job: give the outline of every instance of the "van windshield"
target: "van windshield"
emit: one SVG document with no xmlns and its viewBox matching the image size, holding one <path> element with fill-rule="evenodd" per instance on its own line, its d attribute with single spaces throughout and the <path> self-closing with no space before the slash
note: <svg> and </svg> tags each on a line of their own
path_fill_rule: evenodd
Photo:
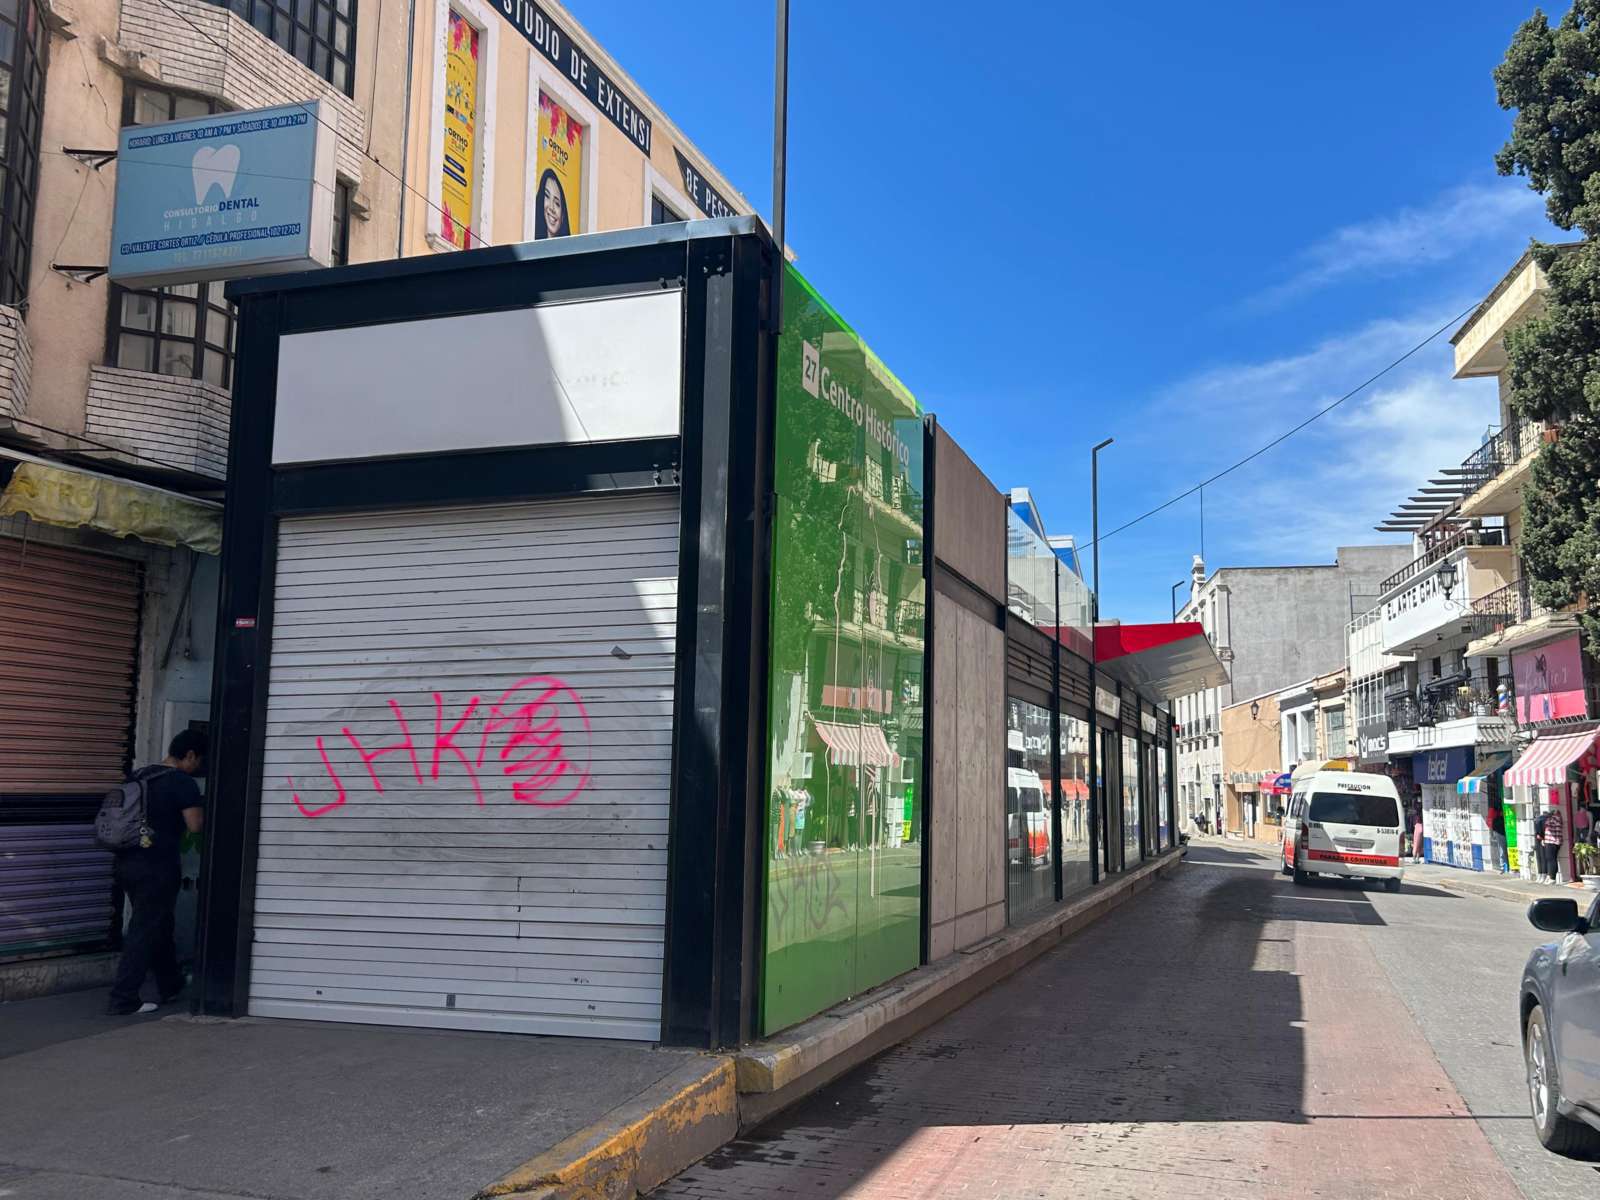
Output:
<svg viewBox="0 0 1600 1200">
<path fill-rule="evenodd" d="M 1316 793 L 1312 796 L 1308 818 L 1312 822 L 1367 826 L 1397 827 L 1400 822 L 1396 803 L 1391 797 L 1371 794 L 1334 792 L 1336 793 Z"/>
</svg>

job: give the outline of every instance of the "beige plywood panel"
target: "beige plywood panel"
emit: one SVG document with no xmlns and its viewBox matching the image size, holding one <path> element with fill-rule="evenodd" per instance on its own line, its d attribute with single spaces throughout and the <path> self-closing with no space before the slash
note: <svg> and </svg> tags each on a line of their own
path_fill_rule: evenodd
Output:
<svg viewBox="0 0 1600 1200">
<path fill-rule="evenodd" d="M 947 597 L 935 594 L 934 649 L 935 671 L 949 671 L 947 686 L 936 679 L 933 705 L 932 806 L 930 904 L 930 920 L 935 931 L 954 916 L 956 909 L 956 869 L 959 820 L 958 749 L 959 664 L 957 655 L 959 620 L 963 610 Z"/>
<path fill-rule="evenodd" d="M 935 467 L 933 553 L 948 566 L 997 600 L 1004 601 L 1006 577 L 1006 499 L 942 427 L 937 431 Z"/>
</svg>

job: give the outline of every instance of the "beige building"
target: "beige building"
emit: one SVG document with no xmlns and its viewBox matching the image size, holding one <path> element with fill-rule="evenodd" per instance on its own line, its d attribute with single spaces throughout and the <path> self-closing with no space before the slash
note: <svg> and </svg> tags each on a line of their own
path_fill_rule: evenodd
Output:
<svg viewBox="0 0 1600 1200">
<path fill-rule="evenodd" d="M 11 963 L 42 985 L 90 983 L 103 976 L 119 932 L 106 857 L 92 847 L 91 820 L 99 798 L 133 766 L 159 759 L 176 731 L 209 724 L 220 537 L 236 340 L 234 311 L 219 281 L 127 288 L 108 279 L 121 129 L 217 113 L 316 102 L 333 139 L 332 265 L 750 211 L 750 207 L 624 71 L 557 4 L 524 0 L 20 0 L 0 15 L 0 334 L 0 729 L 0 863 L 0 986 Z"/>
<path fill-rule="evenodd" d="M 408 117 L 403 255 L 750 212 L 751 208 L 626 72 L 559 5 L 541 0 L 436 0 L 417 4 L 405 107 Z"/>
<path fill-rule="evenodd" d="M 1222 769 L 1225 782 L 1224 822 L 1226 830 L 1249 836 L 1261 836 L 1271 812 L 1275 811 L 1271 797 L 1262 790 L 1279 772 L 1280 722 L 1277 696 L 1269 693 L 1223 708 L 1220 715 Z"/>
</svg>

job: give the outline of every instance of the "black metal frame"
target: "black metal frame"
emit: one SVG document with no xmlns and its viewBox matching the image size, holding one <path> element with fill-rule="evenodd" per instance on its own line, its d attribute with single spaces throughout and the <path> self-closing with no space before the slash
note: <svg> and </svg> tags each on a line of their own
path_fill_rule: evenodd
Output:
<svg viewBox="0 0 1600 1200">
<path fill-rule="evenodd" d="M 10 61 L 0 65 L 10 76 L 7 102 L 0 106 L 5 128 L 0 133 L 0 241 L 0 302 L 15 305 L 26 301 L 42 147 L 42 133 L 50 39 L 46 17 L 47 6 L 40 0 L 22 0 L 11 15 L 0 18 L 13 32 L 13 53 Z"/>
<path fill-rule="evenodd" d="M 732 218 L 231 283 L 240 318 L 213 698 L 212 793 L 203 870 L 198 992 L 201 1012 L 239 1016 L 248 994 L 277 527 L 280 516 L 363 508 L 504 502 L 593 493 L 678 488 L 681 499 L 680 572 L 662 1031 L 664 1043 L 708 1047 L 737 1044 L 753 1029 L 766 709 L 766 606 L 772 479 L 773 358 L 766 336 L 773 245 L 755 218 Z M 280 337 L 291 334 L 650 291 L 684 292 L 682 437 L 418 456 L 276 469 L 270 463 Z"/>
<path fill-rule="evenodd" d="M 230 9 L 297 61 L 348 96 L 354 95 L 358 25 L 358 2 L 353 0 L 342 6 L 334 0 L 313 0 L 309 5 L 293 6 L 286 0 L 207 0 L 211 4 Z M 342 20 L 346 28 L 347 50 L 341 53 L 336 46 L 336 28 Z M 295 13 L 301 7 L 311 8 L 311 24 L 300 21 Z M 336 83 L 334 65 L 341 62 L 346 66 L 345 81 Z M 323 34 L 318 17 L 327 16 L 327 34 Z M 318 49 L 325 52 L 323 68 L 317 65 Z"/>
</svg>

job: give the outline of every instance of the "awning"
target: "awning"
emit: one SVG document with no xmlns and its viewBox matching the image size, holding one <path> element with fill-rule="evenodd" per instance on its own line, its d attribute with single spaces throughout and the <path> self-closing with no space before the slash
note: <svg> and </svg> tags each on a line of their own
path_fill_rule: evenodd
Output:
<svg viewBox="0 0 1600 1200">
<path fill-rule="evenodd" d="M 1505 775 L 1505 783 L 1509 786 L 1553 786 L 1565 782 L 1567 770 L 1595 743 L 1597 731 L 1592 729 L 1583 732 L 1540 736 L 1527 748 Z"/>
<path fill-rule="evenodd" d="M 166 546 L 184 545 L 204 554 L 219 554 L 221 538 L 221 505 L 150 486 L 9 453 L 7 457 L 22 458 L 0 496 L 0 517 L 24 514 L 37 521 L 68 528 L 86 527 L 118 537 L 129 537 Z"/>
<path fill-rule="evenodd" d="M 1088 793 L 1086 781 L 1068 778 L 1061 781 L 1062 798 L 1069 800 L 1086 798 Z M 1046 796 L 1054 795 L 1051 780 L 1041 779 L 1042 793 Z"/>
<path fill-rule="evenodd" d="M 1198 621 L 1149 624 L 1101 624 L 1094 629 L 1094 650 L 1096 665 L 1154 699 L 1169 699 L 1226 683 L 1229 676 Z"/>
<path fill-rule="evenodd" d="M 1292 777 L 1290 773 L 1284 773 L 1266 772 L 1263 777 L 1261 787 L 1263 793 L 1274 795 L 1286 794 L 1292 790 Z"/>
<path fill-rule="evenodd" d="M 823 721 L 813 718 L 812 722 L 819 735 L 829 748 L 829 759 L 834 765 L 850 767 L 873 766 L 892 766 L 898 763 L 899 757 L 889 746 L 880 728 L 872 725 L 850 725 Z"/>
<path fill-rule="evenodd" d="M 1510 752 L 1485 752 L 1479 756 L 1477 765 L 1473 771 L 1458 780 L 1458 794 L 1480 794 L 1488 791 L 1487 782 L 1496 774 L 1506 769 L 1510 763 Z"/>
</svg>

